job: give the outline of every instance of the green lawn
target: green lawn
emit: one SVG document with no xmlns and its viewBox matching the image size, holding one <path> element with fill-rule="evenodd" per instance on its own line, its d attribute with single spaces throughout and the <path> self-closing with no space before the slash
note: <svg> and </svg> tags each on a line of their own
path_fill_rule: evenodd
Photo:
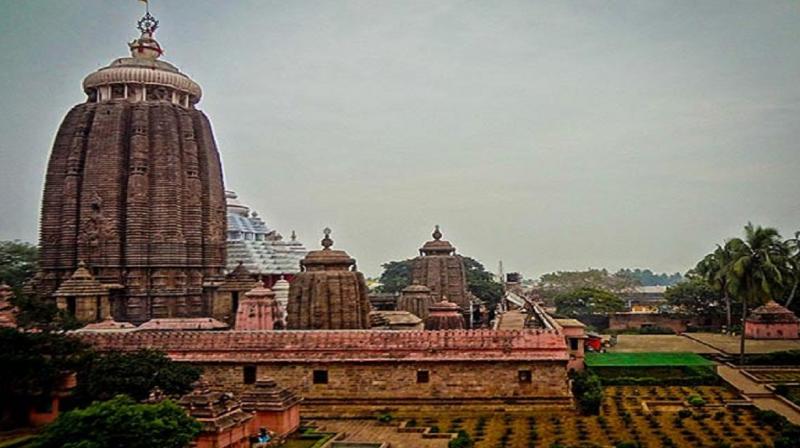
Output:
<svg viewBox="0 0 800 448">
<path fill-rule="evenodd" d="M 700 367 L 713 366 L 714 363 L 694 353 L 682 352 L 640 352 L 636 353 L 587 353 L 585 357 L 585 362 L 588 367 Z"/>
</svg>

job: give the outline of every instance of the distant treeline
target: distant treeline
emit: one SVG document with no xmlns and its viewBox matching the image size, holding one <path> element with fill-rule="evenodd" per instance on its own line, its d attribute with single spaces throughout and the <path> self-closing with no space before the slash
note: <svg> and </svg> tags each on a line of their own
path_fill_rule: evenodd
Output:
<svg viewBox="0 0 800 448">
<path fill-rule="evenodd" d="M 683 275 L 677 272 L 672 274 L 662 273 L 655 273 L 648 269 L 643 269 L 636 268 L 634 269 L 620 269 L 617 273 L 617 275 L 628 276 L 634 279 L 642 286 L 670 286 L 678 283 L 685 278 Z"/>
</svg>

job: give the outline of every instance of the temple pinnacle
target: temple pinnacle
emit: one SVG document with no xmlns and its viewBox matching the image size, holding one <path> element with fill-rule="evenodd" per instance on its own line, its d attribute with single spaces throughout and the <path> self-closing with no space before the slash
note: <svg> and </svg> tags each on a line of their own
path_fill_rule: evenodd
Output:
<svg viewBox="0 0 800 448">
<path fill-rule="evenodd" d="M 439 240 L 442 238 L 442 234 L 440 230 L 440 226 L 439 225 L 435 225 L 435 229 L 432 235 L 433 238 L 438 241 Z"/>
<path fill-rule="evenodd" d="M 331 229 L 326 227 L 323 231 L 324 233 L 324 237 L 321 243 L 325 250 L 329 250 L 332 245 L 333 245 L 333 241 L 330 237 L 331 233 Z"/>
</svg>

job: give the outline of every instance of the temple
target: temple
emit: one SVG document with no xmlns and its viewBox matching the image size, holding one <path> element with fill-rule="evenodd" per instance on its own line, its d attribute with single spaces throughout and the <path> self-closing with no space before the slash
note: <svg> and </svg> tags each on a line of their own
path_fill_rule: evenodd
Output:
<svg viewBox="0 0 800 448">
<path fill-rule="evenodd" d="M 334 248 L 330 229 L 325 229 L 320 250 L 307 251 L 294 235 L 287 241 L 223 185 L 222 169 L 208 119 L 195 108 L 201 96 L 200 86 L 160 58 L 162 50 L 154 35 L 158 22 L 148 14 L 140 22 L 141 37 L 130 44 L 132 54 L 88 76 L 83 85 L 89 99 L 69 112 L 56 138 L 47 173 L 41 223 L 41 269 L 36 278 L 36 289 L 88 325 L 74 334 L 101 352 L 159 349 L 176 361 L 201 366 L 205 384 L 180 402 L 204 426 L 196 446 L 244 446 L 248 437 L 266 430 L 278 438 L 298 429 L 301 398 L 304 416 L 370 415 L 389 406 L 446 408 L 463 405 L 485 410 L 572 405 L 567 371 L 583 366 L 582 328 L 573 322 L 558 322 L 532 304 L 527 319 L 507 320 L 498 328 L 469 329 L 473 297 L 467 289 L 465 262 L 436 226 L 432 240 L 424 243 L 411 269 L 412 284 L 402 291 L 395 310 L 371 309 L 365 278 L 348 252 Z"/>
<path fill-rule="evenodd" d="M 356 261 L 344 251 L 331 249 L 333 242 L 330 229 L 325 229 L 322 245 L 323 249 L 310 252 L 300 263 L 302 270 L 291 283 L 287 315 L 287 329 L 361 329 L 370 328 L 368 315 L 370 309 L 365 278 L 356 268 Z"/>
<path fill-rule="evenodd" d="M 260 275 L 263 279 L 267 286 L 273 286 L 281 279 L 291 281 L 300 270 L 299 263 L 307 255 L 308 251 L 292 232 L 289 241 L 285 241 L 278 231 L 269 227 L 259 215 L 248 206 L 239 201 L 238 196 L 235 192 L 226 191 L 227 215 L 227 266 L 229 270 L 233 270 L 242 263 L 249 272 Z"/>
<path fill-rule="evenodd" d="M 420 255 L 412 261 L 412 282 L 427 286 L 431 291 L 436 301 L 446 299 L 458 305 L 468 317 L 471 310 L 471 297 L 467 289 L 465 266 L 461 257 L 456 254 L 456 250 L 449 241 L 442 240 L 442 234 L 437 224 L 432 235 L 434 240 L 426 242 L 419 250 Z"/>
<path fill-rule="evenodd" d="M 225 268 L 225 199 L 220 159 L 209 120 L 196 106 L 203 94 L 199 85 L 171 64 L 159 59 L 164 51 L 154 37 L 159 22 L 148 13 L 139 22 L 140 37 L 129 44 L 131 53 L 88 75 L 82 82 L 87 101 L 72 108 L 59 127 L 47 168 L 41 214 L 40 237 L 40 269 L 33 287 L 40 296 L 51 298 L 84 262 L 86 270 L 107 290 L 110 312 L 116 320 L 143 322 L 154 317 L 208 316 L 214 292 Z M 106 309 L 93 309 L 83 300 L 79 319 L 102 319 Z"/>
</svg>

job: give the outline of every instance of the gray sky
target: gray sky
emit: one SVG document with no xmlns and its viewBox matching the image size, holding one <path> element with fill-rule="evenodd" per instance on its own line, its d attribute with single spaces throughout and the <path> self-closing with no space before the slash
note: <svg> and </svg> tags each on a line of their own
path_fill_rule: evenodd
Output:
<svg viewBox="0 0 800 448">
<path fill-rule="evenodd" d="M 223 160 L 226 184 L 286 236 L 295 228 L 306 245 L 317 248 L 323 226 L 333 227 L 336 245 L 358 259 L 361 270 L 374 276 L 382 262 L 414 256 L 437 222 L 461 253 L 480 259 L 493 272 L 502 258 L 506 269 L 532 276 L 559 269 L 646 267 L 661 271 L 686 270 L 723 238 L 736 235 L 747 221 L 778 227 L 786 236 L 800 228 L 800 3 L 772 1 L 419 1 L 286 1 L 152 0 L 151 10 L 162 23 L 157 36 L 169 60 L 203 86 L 205 96 L 199 106 L 211 118 Z M 43 174 L 55 132 L 69 107 L 84 100 L 80 86 L 83 76 L 125 54 L 143 7 L 134 0 L 56 1 L 3 1 L 0 9 L 0 239 L 36 240 Z"/>
</svg>

